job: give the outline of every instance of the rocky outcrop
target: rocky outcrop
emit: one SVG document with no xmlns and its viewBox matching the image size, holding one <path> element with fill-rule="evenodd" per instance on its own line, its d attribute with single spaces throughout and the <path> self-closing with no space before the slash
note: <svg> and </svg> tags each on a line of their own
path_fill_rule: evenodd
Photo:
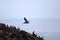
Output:
<svg viewBox="0 0 60 40">
<path fill-rule="evenodd" d="M 37 36 L 34 32 L 31 34 L 23 30 L 20 30 L 20 29 L 13 26 L 9 26 L 4 24 L 5 23 L 0 23 L 0 40 L 44 40 L 43 37 L 39 37 L 41 36 L 37 37 Z"/>
</svg>

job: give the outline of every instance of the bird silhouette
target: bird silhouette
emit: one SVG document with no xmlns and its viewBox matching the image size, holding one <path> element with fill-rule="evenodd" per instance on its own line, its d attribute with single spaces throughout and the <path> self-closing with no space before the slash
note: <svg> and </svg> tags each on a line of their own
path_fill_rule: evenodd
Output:
<svg viewBox="0 0 60 40">
<path fill-rule="evenodd" d="M 30 22 L 28 21 L 27 20 L 24 16 L 24 20 L 25 22 L 23 23 L 27 24 Z"/>
</svg>

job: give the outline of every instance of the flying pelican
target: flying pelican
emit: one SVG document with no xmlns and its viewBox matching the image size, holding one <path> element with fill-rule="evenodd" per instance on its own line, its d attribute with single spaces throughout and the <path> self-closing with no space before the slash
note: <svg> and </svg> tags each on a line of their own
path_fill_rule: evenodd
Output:
<svg viewBox="0 0 60 40">
<path fill-rule="evenodd" d="M 30 22 L 28 21 L 27 20 L 24 16 L 24 21 L 26 22 L 23 22 L 28 24 Z"/>
</svg>

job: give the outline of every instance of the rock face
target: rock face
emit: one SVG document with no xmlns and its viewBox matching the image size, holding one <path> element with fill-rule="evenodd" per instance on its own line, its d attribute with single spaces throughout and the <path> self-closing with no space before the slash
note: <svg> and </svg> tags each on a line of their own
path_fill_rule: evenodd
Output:
<svg viewBox="0 0 60 40">
<path fill-rule="evenodd" d="M 41 36 L 37 37 L 37 36 L 34 32 L 31 34 L 23 30 L 20 30 L 20 29 L 13 26 L 9 26 L 2 23 L 0 23 L 0 40 L 44 40 L 43 37 L 39 37 Z"/>
</svg>

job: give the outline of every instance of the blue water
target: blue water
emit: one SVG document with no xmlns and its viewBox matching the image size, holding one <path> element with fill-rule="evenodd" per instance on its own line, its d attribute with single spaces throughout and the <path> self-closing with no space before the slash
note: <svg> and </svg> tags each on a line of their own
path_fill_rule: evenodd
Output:
<svg viewBox="0 0 60 40">
<path fill-rule="evenodd" d="M 29 19 L 30 23 L 28 24 L 23 24 L 24 20 L 22 18 L 20 19 L 10 19 L 6 20 L 8 19 L 2 20 L 0 20 L 1 23 L 4 23 L 10 25 L 16 26 L 16 28 L 21 28 L 19 29 L 24 30 L 30 33 L 32 33 L 34 30 L 36 35 L 37 34 L 39 36 L 44 37 L 45 40 L 60 40 L 60 19 L 45 19 L 33 18 Z"/>
</svg>

